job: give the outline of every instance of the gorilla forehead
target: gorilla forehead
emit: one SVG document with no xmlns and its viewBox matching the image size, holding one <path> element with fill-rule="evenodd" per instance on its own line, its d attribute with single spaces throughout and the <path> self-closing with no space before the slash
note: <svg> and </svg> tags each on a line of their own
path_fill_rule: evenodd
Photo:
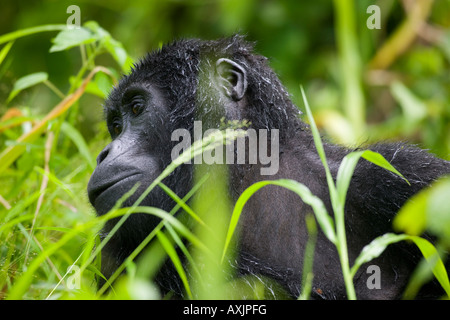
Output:
<svg viewBox="0 0 450 320">
<path fill-rule="evenodd" d="M 184 39 L 178 40 L 166 45 L 148 54 L 135 64 L 130 74 L 122 78 L 119 83 L 113 90 L 105 104 L 105 113 L 115 103 L 120 102 L 123 93 L 126 89 L 134 84 L 149 84 L 159 89 L 163 94 L 171 114 L 171 123 L 175 128 L 187 127 L 193 122 L 198 101 L 204 98 L 198 93 L 199 81 L 199 73 L 207 68 L 215 68 L 215 62 L 220 58 L 229 58 L 243 66 L 247 71 L 248 82 L 247 99 L 250 103 L 246 111 L 246 118 L 253 119 L 253 128 L 285 128 L 288 124 L 289 115 L 296 117 L 300 114 L 299 109 L 293 104 L 287 91 L 269 65 L 266 57 L 254 53 L 254 43 L 245 40 L 241 34 L 216 40 Z M 251 114 L 259 114 L 258 118 Z M 280 133 L 283 140 L 283 132 Z M 206 80 L 206 84 L 211 82 Z"/>
<path fill-rule="evenodd" d="M 247 41 L 240 35 L 233 35 L 235 36 L 212 41 L 208 41 L 197 39 L 184 39 L 175 41 L 160 48 L 148 54 L 134 65 L 131 73 L 120 80 L 119 84 L 112 94 L 110 99 L 114 99 L 125 88 L 134 83 L 150 82 L 158 86 L 165 88 L 190 88 L 189 80 L 196 80 L 199 70 L 201 59 L 216 59 L 220 57 L 228 57 L 244 61 L 246 56 L 250 55 L 253 49 L 253 44 Z M 179 83 L 185 83 L 184 87 Z"/>
<path fill-rule="evenodd" d="M 222 57 L 237 58 L 240 56 L 247 56 L 253 52 L 253 44 L 247 41 L 241 35 L 234 35 L 234 36 L 217 40 L 184 39 L 175 41 L 169 44 L 165 45 L 161 48 L 150 53 L 137 64 L 135 66 L 135 70 L 139 72 L 146 72 L 163 73 L 167 76 L 168 70 L 180 67 L 180 73 L 190 74 L 185 71 L 195 71 L 191 68 L 193 65 L 192 60 L 198 62 L 199 57 L 209 57 L 214 58 Z M 183 66 L 188 68 L 188 70 L 183 70 Z"/>
</svg>

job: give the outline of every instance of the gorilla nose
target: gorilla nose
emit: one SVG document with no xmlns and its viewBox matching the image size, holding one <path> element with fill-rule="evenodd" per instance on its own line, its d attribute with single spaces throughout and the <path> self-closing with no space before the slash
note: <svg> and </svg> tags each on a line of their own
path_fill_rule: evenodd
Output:
<svg viewBox="0 0 450 320">
<path fill-rule="evenodd" d="M 109 152 L 107 148 L 106 148 L 104 149 L 100 152 L 100 153 L 97 158 L 97 165 L 99 165 L 107 156 Z"/>
<path fill-rule="evenodd" d="M 126 150 L 121 140 L 114 140 L 103 149 L 100 153 L 97 158 L 97 165 L 99 165 L 103 162 L 104 162 L 106 158 L 110 157 L 110 160 L 122 155 Z"/>
<path fill-rule="evenodd" d="M 110 151 L 110 145 L 112 144 L 110 144 L 104 148 L 99 154 L 97 158 L 97 165 L 100 165 L 108 155 Z"/>
</svg>

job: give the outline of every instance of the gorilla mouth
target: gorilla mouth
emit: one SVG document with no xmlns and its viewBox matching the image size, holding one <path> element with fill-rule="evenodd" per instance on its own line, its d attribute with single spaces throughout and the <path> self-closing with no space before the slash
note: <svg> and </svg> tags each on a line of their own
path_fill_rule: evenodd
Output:
<svg viewBox="0 0 450 320">
<path fill-rule="evenodd" d="M 135 177 L 141 174 L 137 172 L 124 176 L 116 177 L 112 180 L 108 181 L 102 181 L 98 184 L 94 183 L 92 187 L 89 188 L 88 196 L 91 203 L 97 208 L 101 207 L 102 205 L 98 206 L 96 205 L 99 200 L 103 205 L 106 202 L 112 202 L 112 206 L 122 196 L 131 189 L 128 187 L 131 186 L 131 187 L 140 180 Z M 135 182 L 132 181 L 135 180 Z"/>
</svg>

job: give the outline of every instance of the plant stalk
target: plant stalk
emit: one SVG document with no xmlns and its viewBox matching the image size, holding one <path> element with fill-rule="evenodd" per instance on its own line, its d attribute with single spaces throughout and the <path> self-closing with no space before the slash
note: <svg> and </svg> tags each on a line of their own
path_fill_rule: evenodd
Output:
<svg viewBox="0 0 450 320">
<path fill-rule="evenodd" d="M 338 252 L 340 260 L 343 276 L 347 294 L 347 298 L 350 300 L 356 300 L 356 295 L 352 277 L 349 264 L 348 251 L 345 228 L 344 211 L 344 207 L 341 203 L 337 208 L 333 208 L 336 216 L 336 225 L 337 241 L 336 245 Z"/>
</svg>

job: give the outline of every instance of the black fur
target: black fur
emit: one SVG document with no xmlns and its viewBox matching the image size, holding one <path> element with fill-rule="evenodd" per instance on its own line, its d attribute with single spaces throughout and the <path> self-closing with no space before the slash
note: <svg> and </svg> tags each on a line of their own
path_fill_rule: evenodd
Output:
<svg viewBox="0 0 450 320">
<path fill-rule="evenodd" d="M 229 119 L 250 120 L 252 129 L 280 130 L 279 170 L 275 176 L 260 176 L 260 164 L 229 165 L 230 196 L 235 200 L 247 187 L 260 180 L 284 178 L 294 179 L 304 184 L 327 205 L 328 212 L 332 213 L 324 170 L 314 145 L 311 133 L 299 117 L 299 112 L 273 70 L 267 64 L 267 58 L 254 54 L 252 45 L 239 36 L 214 41 L 180 40 L 151 53 L 136 65 L 130 75 L 123 78 L 105 103 L 105 113 L 113 141 L 99 156 L 98 165 L 88 186 L 90 199 L 99 214 L 103 214 L 137 181 L 143 182 L 140 192 L 170 163 L 170 152 L 176 143 L 169 139 L 174 129 L 185 128 L 192 132 L 194 120 L 200 120 L 210 128 L 218 128 L 222 117 Z M 406 200 L 439 177 L 450 172 L 450 163 L 435 157 L 424 150 L 401 143 L 375 145 L 368 148 L 380 153 L 410 181 L 410 186 L 401 178 L 364 160 L 357 165 L 348 193 L 345 216 L 351 265 L 364 246 L 376 237 L 390 231 L 393 217 Z M 239 240 L 240 258 L 238 268 L 241 273 L 260 274 L 276 280 L 295 298 L 300 292 L 304 250 L 308 237 L 305 225 L 304 214 L 311 211 L 294 193 L 280 187 L 270 186 L 262 189 L 249 200 L 240 221 L 241 232 Z M 355 277 L 356 297 L 364 299 L 386 299 L 399 298 L 420 256 L 412 245 L 392 245 L 381 257 L 372 262 L 381 268 L 382 277 L 381 290 L 369 290 L 366 285 L 367 275 L 363 266 Z M 314 259 L 313 298 L 343 299 L 346 295 L 336 248 L 319 232 Z M 158 220 L 144 215 L 133 215 L 102 251 L 102 271 L 108 277 L 125 258 L 155 226 Z M 243 99 L 225 99 L 216 86 L 215 64 L 221 58 L 230 59 L 242 67 L 248 84 Z M 183 165 L 163 182 L 182 197 L 192 188 L 192 165 Z M 145 96 L 145 111 L 137 117 L 130 115 L 124 93 L 135 87 L 135 91 Z M 331 170 L 334 177 L 342 159 L 350 150 L 340 146 L 325 143 L 325 149 Z M 144 205 L 156 206 L 169 211 L 174 203 L 160 190 L 155 190 L 144 200 Z M 162 271 L 162 284 L 183 294 L 174 271 L 169 268 Z M 438 285 L 430 285 L 421 297 L 438 297 L 443 293 Z M 136 174 L 130 183 L 107 189 L 119 180 L 113 176 L 124 178 L 131 171 Z M 105 225 L 104 234 L 109 233 L 115 221 Z M 115 132 L 114 121 L 119 121 L 121 130 Z M 124 204 L 131 205 L 137 195 Z"/>
</svg>

